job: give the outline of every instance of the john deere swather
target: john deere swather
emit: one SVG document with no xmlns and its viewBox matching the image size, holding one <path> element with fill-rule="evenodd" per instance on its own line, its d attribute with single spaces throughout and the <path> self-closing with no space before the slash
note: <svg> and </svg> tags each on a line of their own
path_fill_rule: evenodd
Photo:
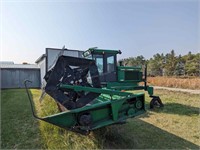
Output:
<svg viewBox="0 0 200 150">
<path fill-rule="evenodd" d="M 52 69 L 48 71 L 44 78 L 47 83 L 45 89 L 46 93 L 50 95 L 57 103 L 61 112 L 47 117 L 38 117 L 34 112 L 32 107 L 33 114 L 36 118 L 58 126 L 69 130 L 83 134 L 87 134 L 92 130 L 113 124 L 120 124 L 125 122 L 129 118 L 137 116 L 145 112 L 145 98 L 144 93 L 138 93 L 134 94 L 129 92 L 125 92 L 125 90 L 143 90 L 147 91 L 152 100 L 149 107 L 152 108 L 156 105 L 162 107 L 163 105 L 159 97 L 153 95 L 153 87 L 147 86 L 147 67 L 143 73 L 142 67 L 135 67 L 117 66 L 117 54 L 121 54 L 121 51 L 115 50 L 106 50 L 94 48 L 91 48 L 83 53 L 84 58 L 80 58 L 65 56 L 60 56 Z M 140 81 L 144 83 L 144 85 L 139 85 Z M 31 103 L 31 101 L 29 94 L 27 89 L 28 95 Z M 26 82 L 25 85 L 27 90 Z"/>
</svg>

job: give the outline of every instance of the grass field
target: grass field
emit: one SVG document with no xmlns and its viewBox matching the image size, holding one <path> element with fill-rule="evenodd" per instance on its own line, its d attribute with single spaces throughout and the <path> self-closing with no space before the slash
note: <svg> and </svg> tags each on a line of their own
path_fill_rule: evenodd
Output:
<svg viewBox="0 0 200 150">
<path fill-rule="evenodd" d="M 157 86 L 170 87 L 178 88 L 191 89 L 200 89 L 200 78 L 198 77 L 189 77 L 191 78 L 187 77 L 183 78 L 182 76 L 182 78 L 170 77 L 148 77 L 148 83 L 151 85 Z"/>
<path fill-rule="evenodd" d="M 30 104 L 28 103 L 27 96 L 25 92 L 25 90 L 19 89 L 15 90 L 2 90 L 1 93 L 1 149 L 30 149 L 28 148 L 36 149 L 41 148 L 43 144 L 41 141 L 41 134 L 39 129 L 39 125 L 38 121 L 33 118 L 31 114 L 30 108 Z"/>
<path fill-rule="evenodd" d="M 200 104 L 199 97 L 200 95 L 190 95 L 190 94 L 159 90 L 154 92 L 161 97 L 165 105 L 164 109 L 156 109 L 153 111 L 148 110 L 149 99 L 146 95 L 147 103 L 146 102 L 147 109 L 146 113 L 136 118 L 129 119 L 127 124 L 121 125 L 115 125 L 100 129 L 93 132 L 88 136 L 84 136 L 70 132 L 41 121 L 36 120 L 32 117 L 29 102 L 24 89 L 16 89 L 14 90 L 1 90 L 1 97 L 1 149 L 47 149 L 94 149 L 98 148 L 113 149 L 121 149 L 125 148 L 134 149 L 163 149 L 161 148 L 170 149 L 172 148 L 177 149 L 199 149 L 200 144 L 199 111 Z M 48 97 L 41 103 L 39 102 L 40 90 L 32 89 L 31 91 L 37 110 L 38 115 L 43 116 L 49 114 L 57 113 L 57 108 L 54 102 Z"/>
</svg>

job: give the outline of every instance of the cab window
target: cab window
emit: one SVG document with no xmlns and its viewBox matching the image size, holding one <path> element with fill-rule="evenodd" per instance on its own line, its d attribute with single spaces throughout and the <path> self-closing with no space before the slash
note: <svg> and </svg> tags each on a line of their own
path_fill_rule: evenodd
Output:
<svg viewBox="0 0 200 150">
<path fill-rule="evenodd" d="M 108 73 L 113 72 L 114 72 L 114 56 L 108 56 L 107 59 L 107 71 Z"/>
<path fill-rule="evenodd" d="M 96 62 L 97 67 L 100 75 L 103 74 L 103 55 L 95 55 L 93 56 Z"/>
</svg>

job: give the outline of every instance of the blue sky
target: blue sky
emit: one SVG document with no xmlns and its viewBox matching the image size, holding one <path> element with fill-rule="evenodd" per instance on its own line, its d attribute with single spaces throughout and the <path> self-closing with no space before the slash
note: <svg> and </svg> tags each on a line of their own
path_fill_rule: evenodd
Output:
<svg viewBox="0 0 200 150">
<path fill-rule="evenodd" d="M 176 54 L 186 54 L 190 51 L 194 53 L 200 52 L 200 43 L 198 38 L 199 30 L 199 6 L 200 1 L 196 0 L 187 0 L 183 1 L 179 0 L 149 0 L 109 1 L 74 1 L 76 2 L 62 0 L 58 2 L 54 1 L 5 1 L 1 1 L 1 60 L 6 61 L 13 61 L 16 63 L 28 62 L 29 63 L 34 63 L 37 58 L 44 53 L 46 47 L 62 48 L 64 44 L 68 49 L 76 49 L 85 50 L 91 47 L 96 47 L 108 49 L 118 49 L 122 50 L 122 54 L 118 58 L 134 57 L 142 54 L 147 59 L 158 53 L 167 53 L 174 49 Z"/>
</svg>

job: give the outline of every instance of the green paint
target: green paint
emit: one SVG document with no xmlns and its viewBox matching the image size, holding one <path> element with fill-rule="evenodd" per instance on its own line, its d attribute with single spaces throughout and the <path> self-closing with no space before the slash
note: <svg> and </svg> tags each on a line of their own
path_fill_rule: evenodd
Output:
<svg viewBox="0 0 200 150">
<path fill-rule="evenodd" d="M 104 93 L 95 99 L 91 105 L 87 105 L 81 108 L 63 112 L 53 115 L 42 118 L 45 121 L 50 123 L 61 127 L 64 128 L 70 129 L 76 126 L 81 126 L 82 131 L 83 130 L 88 130 L 86 129 L 92 130 L 108 125 L 120 122 L 120 121 L 128 119 L 128 118 L 136 116 L 145 112 L 144 105 L 144 94 L 135 94 L 117 91 L 115 90 L 107 89 L 95 88 L 78 86 L 74 86 L 62 84 L 61 83 L 60 88 L 63 88 L 72 89 L 76 91 L 85 91 L 89 92 Z M 91 115 L 92 119 L 92 124 L 91 124 L 87 126 L 83 126 L 79 124 L 78 117 L 79 116 L 84 113 L 88 113 Z M 143 109 L 137 109 L 135 106 L 137 101 L 141 101 L 141 103 L 143 107 Z"/>
<path fill-rule="evenodd" d="M 142 78 L 143 74 L 142 73 L 142 67 L 140 66 L 134 67 L 118 66 L 117 69 L 118 78 L 118 82 L 129 81 L 139 82 L 144 81 Z"/>
<path fill-rule="evenodd" d="M 106 88 L 104 89 L 100 88 L 88 87 L 73 85 L 64 84 L 60 84 L 59 88 L 63 88 L 72 89 L 75 91 L 84 91 L 88 92 L 101 93 L 110 95 L 114 95 L 125 96 L 131 95 L 131 93 L 116 91 L 117 90 L 107 89 Z"/>
<path fill-rule="evenodd" d="M 99 97 L 93 100 L 90 104 L 83 107 L 68 111 L 67 111 L 50 116 L 44 117 L 43 120 L 45 121 L 64 128 L 70 129 L 78 127 L 83 130 L 93 130 L 105 126 L 123 121 L 131 117 L 134 117 L 141 114 L 145 112 L 145 99 L 143 93 L 134 94 L 126 92 L 122 92 L 121 90 L 143 90 L 148 91 L 148 93 L 151 97 L 153 94 L 153 87 L 146 86 L 146 75 L 143 79 L 143 73 L 142 66 L 129 67 L 125 66 L 114 66 L 117 67 L 117 82 L 107 82 L 105 88 L 101 88 L 87 87 L 75 85 L 62 84 L 58 85 L 58 88 L 63 89 L 69 89 L 73 90 L 77 92 L 81 91 L 88 92 L 100 93 Z M 85 58 L 94 54 L 101 54 L 99 55 L 107 54 L 112 55 L 121 54 L 121 51 L 117 50 L 109 50 L 93 48 L 90 48 L 82 54 Z M 91 120 L 91 124 L 85 125 L 81 124 L 79 120 L 80 116 L 84 114 L 90 115 Z M 144 82 L 144 86 L 139 85 L 140 82 Z"/>
<path fill-rule="evenodd" d="M 154 92 L 152 91 L 154 91 L 153 87 L 149 87 L 148 85 L 147 90 L 149 95 L 152 96 Z"/>
</svg>

